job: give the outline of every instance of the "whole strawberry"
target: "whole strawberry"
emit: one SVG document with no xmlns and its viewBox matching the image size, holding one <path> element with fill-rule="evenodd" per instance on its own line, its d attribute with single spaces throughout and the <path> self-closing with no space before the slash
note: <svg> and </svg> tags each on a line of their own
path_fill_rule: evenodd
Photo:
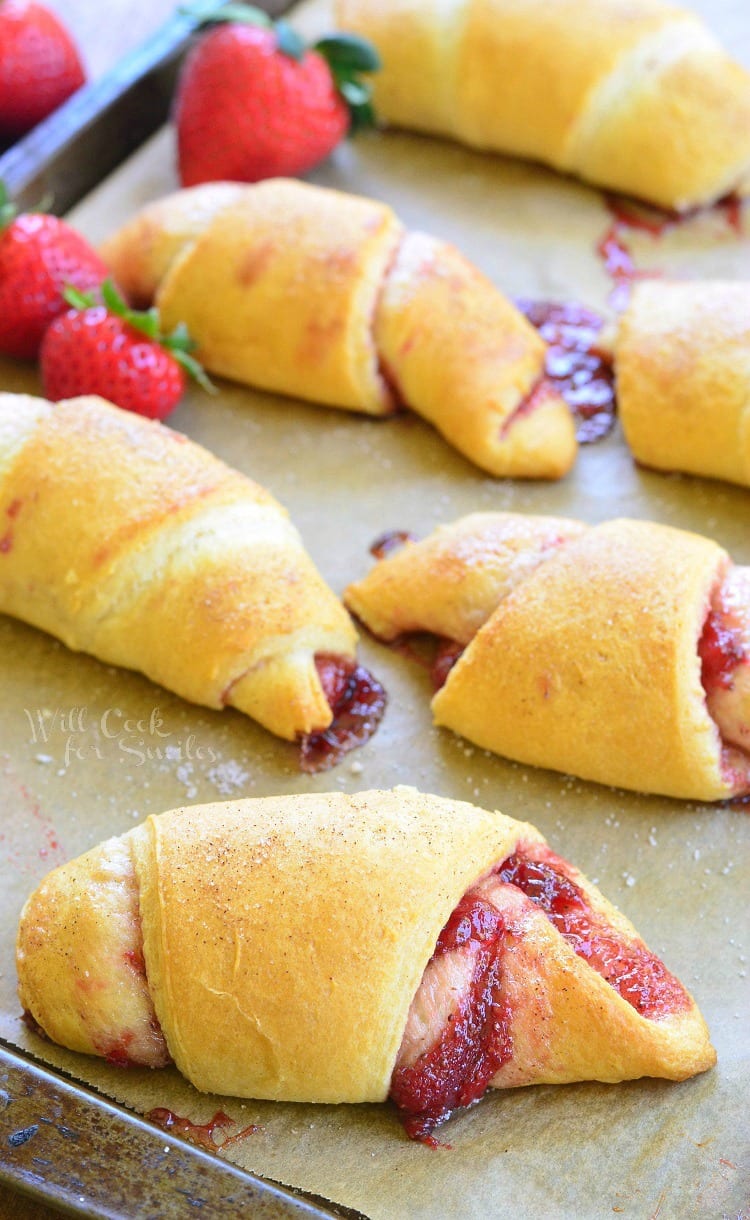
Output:
<svg viewBox="0 0 750 1220">
<path fill-rule="evenodd" d="M 85 82 L 85 73 L 77 50 L 68 32 L 54 13 L 34 0 L 4 0 L 0 5 L 0 134 L 5 137 L 17 137 L 24 134 L 54 110 Z"/>
<path fill-rule="evenodd" d="M 369 85 L 360 79 L 360 73 L 373 71 L 380 65 L 374 47 L 358 37 L 340 34 L 321 39 L 310 49 L 285 22 L 272 23 L 264 12 L 236 2 L 214 12 L 208 20 L 229 23 L 221 24 L 202 37 L 185 62 L 176 94 L 174 116 L 177 128 L 180 179 L 185 187 L 212 180 L 257 181 L 264 178 L 302 174 L 327 157 L 352 129 L 372 123 Z"/>
<path fill-rule="evenodd" d="M 193 345 L 184 327 L 179 326 L 168 336 L 161 335 L 157 310 L 139 312 L 129 309 L 109 280 L 101 288 L 101 304 L 70 289 L 66 295 L 73 306 L 55 320 L 45 334 L 40 354 L 42 380 L 46 396 L 53 401 L 85 394 L 98 394 L 123 408 L 153 419 L 164 419 L 176 406 L 183 394 L 187 372 L 207 388 L 212 389 L 201 368 L 190 354 Z"/>
<path fill-rule="evenodd" d="M 107 267 L 86 240 L 62 219 L 43 213 L 17 213 L 0 182 L 0 353 L 23 359 L 36 359 L 43 335 L 50 323 L 67 307 L 63 293 L 67 283 L 84 292 L 97 287 L 108 275 Z"/>
</svg>

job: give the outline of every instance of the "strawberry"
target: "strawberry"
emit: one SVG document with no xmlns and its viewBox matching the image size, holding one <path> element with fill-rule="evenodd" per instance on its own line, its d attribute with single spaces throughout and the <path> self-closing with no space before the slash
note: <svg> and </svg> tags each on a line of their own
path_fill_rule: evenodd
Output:
<svg viewBox="0 0 750 1220">
<path fill-rule="evenodd" d="M 67 307 L 62 291 L 67 283 L 82 291 L 97 287 L 107 276 L 106 266 L 86 240 L 64 221 L 43 213 L 17 213 L 9 201 L 4 187 L 0 182 L 0 352 L 21 359 L 35 359 L 46 327 Z"/>
<path fill-rule="evenodd" d="M 46 396 L 53 401 L 85 394 L 98 394 L 123 408 L 153 419 L 164 419 L 183 396 L 186 371 L 208 389 L 213 389 L 200 366 L 190 354 L 193 344 L 182 324 L 166 337 L 160 333 L 158 311 L 139 312 L 129 309 L 109 279 L 102 286 L 100 304 L 91 296 L 67 289 L 66 297 L 73 307 L 57 317 L 45 334 L 40 353 L 42 379 Z"/>
<path fill-rule="evenodd" d="M 177 130 L 180 179 L 185 187 L 212 180 L 257 181 L 264 178 L 302 174 L 327 157 L 350 131 L 373 122 L 369 85 L 360 79 L 360 73 L 373 71 L 380 65 L 375 50 L 364 39 L 340 33 L 320 40 L 310 49 L 285 22 L 274 23 L 260 9 L 234 2 L 209 15 L 208 20 L 224 22 L 203 36 L 184 63 L 173 108 Z"/>
<path fill-rule="evenodd" d="M 0 5 L 0 134 L 15 138 L 25 133 L 54 110 L 85 82 L 85 73 L 77 50 L 67 30 L 54 13 L 34 0 L 5 0 Z"/>
</svg>

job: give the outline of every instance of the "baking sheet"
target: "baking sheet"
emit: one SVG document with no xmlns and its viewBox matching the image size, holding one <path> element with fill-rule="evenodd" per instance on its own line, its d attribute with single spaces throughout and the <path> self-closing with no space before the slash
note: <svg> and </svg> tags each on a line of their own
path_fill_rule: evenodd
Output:
<svg viewBox="0 0 750 1220">
<path fill-rule="evenodd" d="M 506 762 L 430 726 L 428 680 L 420 668 L 364 637 L 360 655 L 387 686 L 391 705 L 375 739 L 326 775 L 301 776 L 293 750 L 237 713 L 196 709 L 141 678 L 72 654 L 51 638 L 4 617 L 0 622 L 0 799 L 0 1035 L 141 1112 L 159 1104 L 203 1122 L 218 1109 L 263 1128 L 224 1154 L 246 1168 L 358 1209 L 374 1220 L 404 1217 L 604 1216 L 715 1217 L 747 1215 L 750 1184 L 745 1098 L 748 1080 L 747 879 L 750 862 L 750 820 L 742 809 L 705 807 L 620 792 Z M 398 782 L 482 804 L 536 823 L 557 850 L 580 866 L 626 914 L 696 996 L 710 1027 L 720 1060 L 716 1070 L 683 1085 L 653 1081 L 536 1088 L 492 1094 L 443 1129 L 452 1149 L 435 1152 L 407 1141 L 390 1106 L 313 1107 L 201 1097 L 174 1072 L 123 1071 L 41 1044 L 20 1025 L 12 945 L 21 903 L 47 869 L 154 812 L 180 804 L 267 793 L 390 786 Z M 712 534 L 741 562 L 750 563 L 750 491 L 707 481 L 638 471 L 618 433 L 582 452 L 571 476 L 553 485 L 491 481 L 454 452 L 425 424 L 410 415 L 379 422 L 223 384 L 216 399 L 192 390 L 169 422 L 268 486 L 288 507 L 320 569 L 337 592 L 369 567 L 368 545 L 386 529 L 405 528 L 421 534 L 470 510 L 496 509 L 569 514 L 593 522 L 625 513 Z M 544 170 L 408 134 L 368 136 L 339 150 L 313 180 L 389 200 L 407 223 L 450 238 L 511 295 L 578 300 L 605 310 L 610 287 L 594 249 L 609 221 L 600 193 Z M 750 278 L 750 215 L 740 237 L 717 212 L 700 216 L 656 241 L 644 234 L 632 239 L 639 263 L 683 276 Z M 72 218 L 93 239 L 101 238 L 142 202 L 175 187 L 172 134 L 165 130 L 76 210 Z M 741 4 L 727 1 L 702 8 L 739 57 L 750 63 L 750 24 Z M 0 362 L 1 388 L 39 393 L 34 371 Z M 313 5 L 303 20 L 320 21 L 321 5 Z"/>
</svg>

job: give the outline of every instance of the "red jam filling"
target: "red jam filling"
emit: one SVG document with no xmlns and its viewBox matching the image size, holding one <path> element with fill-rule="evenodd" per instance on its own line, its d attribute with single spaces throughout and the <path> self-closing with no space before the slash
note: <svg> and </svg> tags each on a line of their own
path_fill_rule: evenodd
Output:
<svg viewBox="0 0 750 1220">
<path fill-rule="evenodd" d="M 464 651 L 464 646 L 457 642 L 443 637 L 439 642 L 437 651 L 431 665 L 430 672 L 434 691 L 440 690 L 445 683 L 450 672 Z"/>
<path fill-rule="evenodd" d="M 605 195 L 605 203 L 612 217 L 612 223 L 597 244 L 596 250 L 614 284 L 609 303 L 619 311 L 627 306 L 633 284 L 639 279 L 659 277 L 660 272 L 653 270 L 639 270 L 626 240 L 627 231 L 642 231 L 656 239 L 672 228 L 690 221 L 701 213 L 713 211 L 724 217 L 727 226 L 737 235 L 742 234 L 742 201 L 739 196 L 732 194 L 720 200 L 710 208 L 703 208 L 684 213 L 662 210 L 649 205 L 611 195 Z"/>
<path fill-rule="evenodd" d="M 612 354 L 599 346 L 599 337 L 604 325 L 604 318 L 578 304 L 521 300 L 516 302 L 519 309 L 535 327 L 548 345 L 546 360 L 546 376 L 563 398 L 574 416 L 578 442 L 584 444 L 596 441 L 607 435 L 614 423 L 616 403 Z"/>
<path fill-rule="evenodd" d="M 417 541 L 417 536 L 407 530 L 391 530 L 380 535 L 371 545 L 369 549 L 371 555 L 376 559 L 381 560 L 399 548 L 407 542 Z"/>
<path fill-rule="evenodd" d="M 435 957 L 472 942 L 478 946 L 473 975 L 469 988 L 436 1044 L 411 1065 L 398 1067 L 392 1076 L 390 1096 L 403 1112 L 402 1122 L 410 1138 L 437 1147 L 431 1133 L 455 1108 L 468 1106 L 482 1097 L 494 1075 L 511 1056 L 512 1046 L 509 1035 L 509 1014 L 502 992 L 502 939 L 506 931 L 503 914 L 479 897 L 470 894 L 463 897 L 441 933 L 434 953 Z"/>
<path fill-rule="evenodd" d="M 125 951 L 123 955 L 124 959 L 129 966 L 134 970 L 136 974 L 146 977 L 146 970 L 145 961 L 141 950 L 138 949 Z"/>
<path fill-rule="evenodd" d="M 505 439 L 518 420 L 531 414 L 537 409 L 544 405 L 546 400 L 556 396 L 555 391 L 560 387 L 553 385 L 550 378 L 545 375 L 536 383 L 527 395 L 504 421 L 500 430 L 500 439 Z"/>
<path fill-rule="evenodd" d="M 658 958 L 638 939 L 626 940 L 610 927 L 606 919 L 591 909 L 583 892 L 567 874 L 567 863 L 544 846 L 515 852 L 496 871 L 500 879 L 517 887 L 541 909 L 578 955 L 582 957 L 644 1018 L 655 1019 L 688 1006 L 689 999 L 683 987 Z"/>
<path fill-rule="evenodd" d="M 326 770 L 337 764 L 346 753 L 368 741 L 376 730 L 385 711 L 387 697 L 384 689 L 368 671 L 349 658 L 322 654 L 316 657 L 316 666 L 325 694 L 333 713 L 332 723 L 326 730 L 306 735 L 301 739 L 300 768 L 307 773 L 315 773 Z"/>
<path fill-rule="evenodd" d="M 252 1123 L 235 1134 L 218 1141 L 214 1139 L 215 1132 L 223 1132 L 236 1125 L 234 1120 L 222 1111 L 217 1111 L 211 1120 L 205 1124 L 198 1124 L 164 1107 L 156 1107 L 145 1114 L 146 1120 L 154 1123 L 165 1130 L 173 1132 L 188 1141 L 203 1148 L 214 1152 L 238 1141 L 243 1138 L 261 1129 Z"/>
<path fill-rule="evenodd" d="M 718 689 L 731 687 L 735 670 L 739 664 L 748 659 L 740 637 L 737 632 L 725 625 L 722 621 L 721 616 L 714 611 L 709 611 L 698 646 L 698 651 L 701 662 L 701 681 L 707 696 Z"/>
<path fill-rule="evenodd" d="M 97 1052 L 102 1055 L 108 1064 L 122 1068 L 128 1068 L 142 1066 L 139 1062 L 131 1057 L 130 1049 L 134 1040 L 134 1035 L 132 1031 L 125 1031 L 119 1039 L 110 1041 L 106 1045 L 95 1042 Z"/>
<path fill-rule="evenodd" d="M 455 1108 L 468 1106 L 480 1099 L 496 1072 L 512 1057 L 511 1014 L 503 993 L 503 967 L 506 945 L 517 934 L 493 903 L 471 892 L 463 897 L 440 934 L 432 959 L 471 943 L 477 948 L 472 981 L 436 1043 L 410 1066 L 397 1066 L 392 1078 L 390 1096 L 402 1112 L 402 1122 L 410 1138 L 437 1148 L 432 1132 Z M 680 983 L 639 939 L 626 940 L 590 907 L 584 894 L 568 873 L 568 864 L 544 846 L 521 846 L 494 871 L 500 880 L 518 889 L 540 908 L 573 949 L 642 1016 L 653 1019 L 689 1006 L 689 997 Z"/>
</svg>

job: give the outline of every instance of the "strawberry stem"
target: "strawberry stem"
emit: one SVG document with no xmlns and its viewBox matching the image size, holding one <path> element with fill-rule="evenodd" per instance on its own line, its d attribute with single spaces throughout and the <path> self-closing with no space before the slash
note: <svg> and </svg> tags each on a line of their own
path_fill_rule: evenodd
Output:
<svg viewBox="0 0 750 1220">
<path fill-rule="evenodd" d="M 0 181 L 0 231 L 11 224 L 17 214 L 17 210 L 11 201 L 4 183 L 1 179 Z"/>
<path fill-rule="evenodd" d="M 191 354 L 197 346 L 190 336 L 185 323 L 181 322 L 166 336 L 161 331 L 159 313 L 156 306 L 142 312 L 130 308 L 117 289 L 112 279 L 108 278 L 100 285 L 101 303 L 93 293 L 82 293 L 70 285 L 65 286 L 63 296 L 74 309 L 83 310 L 103 304 L 108 312 L 120 318 L 135 330 L 167 350 L 188 374 L 209 393 L 217 393 L 216 388 L 207 376 L 198 360 Z"/>
<path fill-rule="evenodd" d="M 372 87 L 369 81 L 362 79 L 362 74 L 378 71 L 381 66 L 381 60 L 375 47 L 368 40 L 349 33 L 338 32 L 319 39 L 312 47 L 327 61 L 336 88 L 348 106 L 350 115 L 350 134 L 375 125 L 376 120 L 372 100 Z"/>
</svg>

